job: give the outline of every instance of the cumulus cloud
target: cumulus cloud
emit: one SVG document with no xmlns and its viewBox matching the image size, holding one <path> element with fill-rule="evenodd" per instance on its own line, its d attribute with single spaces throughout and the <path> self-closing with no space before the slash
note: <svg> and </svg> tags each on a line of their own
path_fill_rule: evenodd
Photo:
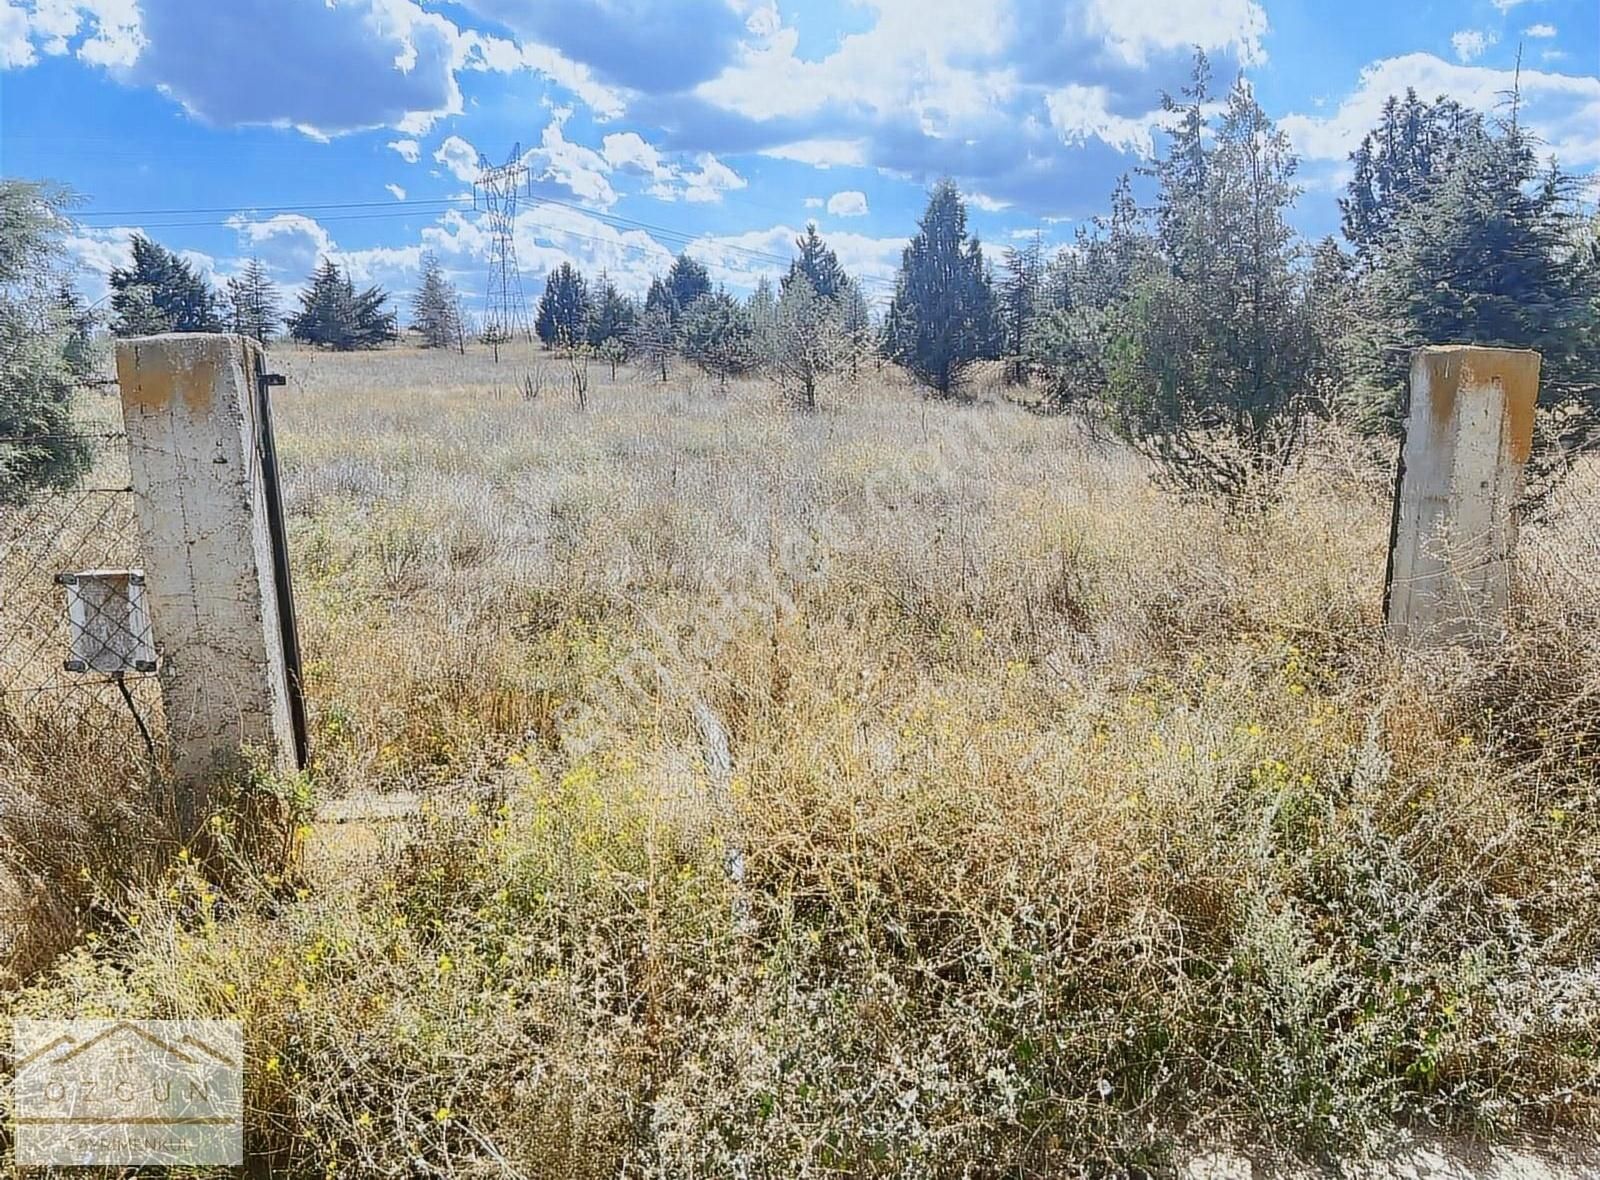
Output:
<svg viewBox="0 0 1600 1180">
<path fill-rule="evenodd" d="M 613 205 L 618 198 L 606 176 L 610 166 L 603 155 L 589 148 L 566 139 L 563 130 L 565 114 L 559 114 L 543 129 L 540 145 L 524 154 L 536 187 L 575 197 L 584 202 L 603 208 Z"/>
<path fill-rule="evenodd" d="M 701 153 L 697 161 L 698 167 L 694 170 L 681 173 L 684 199 L 691 202 L 706 203 L 720 202 L 724 193 L 745 188 L 748 184 L 745 179 L 710 153 Z"/>
<path fill-rule="evenodd" d="M 820 208 L 824 206 L 824 202 L 823 198 L 817 197 L 806 197 L 803 202 L 805 208 Z"/>
<path fill-rule="evenodd" d="M 433 159 L 444 167 L 457 179 L 467 183 L 475 181 L 480 171 L 478 163 L 479 152 L 472 144 L 459 136 L 452 134 L 445 139 L 434 152 Z"/>
<path fill-rule="evenodd" d="M 30 66 L 37 60 L 30 36 L 30 27 L 27 13 L 7 0 L 0 0 L 0 68 L 18 68 Z"/>
<path fill-rule="evenodd" d="M 1493 32 L 1474 29 L 1459 30 L 1451 36 L 1451 44 L 1458 60 L 1464 63 L 1469 63 L 1482 56 L 1485 51 L 1496 43 L 1498 38 Z"/>
<path fill-rule="evenodd" d="M 278 0 L 232 0 L 225 4 L 178 0 L 143 0 L 140 10 L 145 47 L 126 74 L 130 80 L 160 88 L 197 118 L 220 125 L 263 124 L 294 127 L 324 137 L 384 125 L 421 132 L 440 117 L 461 112 L 464 103 L 454 75 L 457 29 L 444 17 L 423 11 L 413 0 L 357 0 L 353 3 L 284 5 Z M 251 68 L 240 68 L 236 60 L 240 45 L 250 45 Z"/>
<path fill-rule="evenodd" d="M 868 200 L 863 192 L 852 190 L 836 192 L 828 199 L 826 207 L 829 214 L 840 217 L 864 216 L 868 213 Z"/>
<path fill-rule="evenodd" d="M 107 67 L 127 67 L 137 59 L 144 43 L 136 0 L 32 0 L 27 5 L 10 0 L 0 0 L 0 68 L 25 68 L 38 62 L 40 54 L 57 57 L 74 51 L 72 43 L 77 40 L 76 56 L 89 64 Z"/>
<path fill-rule="evenodd" d="M 604 137 L 602 153 L 606 162 L 611 168 L 663 181 L 670 173 L 664 165 L 657 149 L 637 133 L 630 131 L 622 133 L 609 134 Z"/>
<path fill-rule="evenodd" d="M 1256 0 L 1209 0 L 1177 6 L 1163 0 L 880 0 L 871 0 L 872 27 L 848 34 L 822 57 L 803 55 L 797 27 L 781 24 L 763 38 L 745 43 L 732 63 L 688 95 L 639 103 L 634 113 L 665 128 L 665 145 L 677 149 L 754 152 L 815 166 L 868 166 L 918 182 L 949 174 L 966 186 L 1040 213 L 1079 215 L 1101 205 L 1116 173 L 1128 167 L 1127 156 L 1148 153 L 1155 122 L 1150 115 L 1162 91 L 1182 86 L 1196 45 L 1211 54 L 1217 76 L 1264 59 L 1265 13 Z"/>
<path fill-rule="evenodd" d="M 387 146 L 401 156 L 407 163 L 414 164 L 419 161 L 421 150 L 419 142 L 412 138 L 403 138 L 389 142 Z"/>
<path fill-rule="evenodd" d="M 310 274 L 323 258 L 337 255 L 333 239 L 325 227 L 311 217 L 300 214 L 279 214 L 263 219 L 256 219 L 243 212 L 228 219 L 227 225 L 236 232 L 241 253 L 258 258 L 271 269 L 288 278 L 298 280 Z"/>
<path fill-rule="evenodd" d="M 460 63 L 465 69 L 511 73 L 521 70 L 530 70 L 543 75 L 570 92 L 592 110 L 598 119 L 608 120 L 619 116 L 626 108 L 626 96 L 620 89 L 599 82 L 588 67 L 572 60 L 551 46 L 534 42 L 520 43 L 471 30 L 463 30 L 460 39 Z"/>
<path fill-rule="evenodd" d="M 1433 55 L 1418 53 L 1380 60 L 1362 70 L 1355 89 L 1329 116 L 1292 114 L 1279 121 L 1301 155 L 1312 160 L 1343 161 L 1380 119 L 1385 100 L 1410 88 L 1427 97 L 1446 93 L 1471 108 L 1487 112 L 1500 108 L 1505 94 L 1515 83 L 1521 87 L 1523 123 L 1546 143 L 1561 162 L 1570 167 L 1600 166 L 1600 78 L 1523 68 L 1519 81 L 1513 71 L 1449 63 Z"/>
<path fill-rule="evenodd" d="M 1153 154 L 1152 129 L 1161 124 L 1163 112 L 1156 110 L 1137 116 L 1116 115 L 1109 108 L 1111 97 L 1106 87 L 1070 84 L 1047 95 L 1046 104 L 1051 124 L 1067 145 L 1080 145 L 1090 138 L 1096 138 L 1120 152 L 1130 152 L 1146 158 Z"/>
<path fill-rule="evenodd" d="M 382 125 L 418 135 L 464 107 L 457 77 L 459 71 L 536 72 L 575 95 L 601 118 L 616 117 L 626 106 L 624 93 L 597 80 L 590 69 L 547 44 L 517 42 L 459 27 L 443 14 L 425 10 L 419 0 L 327 0 L 323 3 L 239 0 L 0 0 L 0 68 L 26 68 L 45 56 L 75 52 L 85 62 L 108 69 L 122 81 L 159 88 L 197 118 L 219 125 L 263 124 L 295 127 L 320 139 Z M 252 69 L 229 65 L 241 45 L 249 45 Z"/>
<path fill-rule="evenodd" d="M 713 281 L 744 291 L 753 287 L 760 277 L 778 277 L 787 267 L 764 256 L 786 259 L 795 255 L 795 242 L 803 232 L 785 224 L 730 235 L 704 235 L 694 240 L 686 250 L 706 265 Z M 877 237 L 847 232 L 833 232 L 826 235 L 827 243 L 835 252 L 845 270 L 860 281 L 869 300 L 882 297 L 890 292 L 907 237 Z"/>
<path fill-rule="evenodd" d="M 1522 30 L 1525 36 L 1536 39 L 1547 39 L 1556 37 L 1558 32 L 1556 26 L 1548 23 L 1537 23 Z"/>
<path fill-rule="evenodd" d="M 389 183 L 384 186 L 397 201 L 405 201 L 407 198 L 407 191 L 399 185 L 393 183 Z"/>
<path fill-rule="evenodd" d="M 466 8 L 508 27 L 527 39 L 550 46 L 567 58 L 582 64 L 609 83 L 649 93 L 665 93 L 684 89 L 714 75 L 731 57 L 749 29 L 740 5 L 721 0 L 679 0 L 671 5 L 649 0 L 461 0 Z"/>
<path fill-rule="evenodd" d="M 1253 0 L 1209 0 L 1175 5 L 1168 0 L 1090 0 L 1084 18 L 1088 31 L 1103 38 L 1108 48 L 1132 66 L 1146 65 L 1152 53 L 1185 50 L 1193 46 L 1231 49 L 1243 64 L 1258 64 L 1266 59 L 1260 42 L 1269 27 L 1265 11 Z"/>
</svg>

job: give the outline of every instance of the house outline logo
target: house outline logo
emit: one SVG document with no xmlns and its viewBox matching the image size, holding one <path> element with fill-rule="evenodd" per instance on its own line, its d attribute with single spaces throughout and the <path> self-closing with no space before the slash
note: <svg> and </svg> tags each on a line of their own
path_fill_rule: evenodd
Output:
<svg viewBox="0 0 1600 1180">
<path fill-rule="evenodd" d="M 26 1165 L 174 1166 L 242 1163 L 243 1040 L 239 1024 L 227 1021 L 146 1021 L 114 1020 L 14 1022 L 13 1129 L 17 1162 Z"/>
</svg>

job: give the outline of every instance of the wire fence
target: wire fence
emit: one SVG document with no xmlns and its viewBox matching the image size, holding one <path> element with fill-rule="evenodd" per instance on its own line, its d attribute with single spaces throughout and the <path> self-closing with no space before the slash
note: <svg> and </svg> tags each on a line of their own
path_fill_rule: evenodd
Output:
<svg viewBox="0 0 1600 1180">
<path fill-rule="evenodd" d="M 0 544 L 0 750 L 33 747 L 43 752 L 66 731 L 93 736 L 92 748 L 103 752 L 122 746 L 155 757 L 162 729 L 160 692 L 154 678 L 154 653 L 138 646 L 144 641 L 142 580 L 136 572 L 141 566 L 138 524 L 130 478 L 127 444 L 116 397 L 82 395 L 80 418 L 69 431 L 0 436 Z M 140 658 L 124 667 L 111 653 L 124 650 Z"/>
</svg>

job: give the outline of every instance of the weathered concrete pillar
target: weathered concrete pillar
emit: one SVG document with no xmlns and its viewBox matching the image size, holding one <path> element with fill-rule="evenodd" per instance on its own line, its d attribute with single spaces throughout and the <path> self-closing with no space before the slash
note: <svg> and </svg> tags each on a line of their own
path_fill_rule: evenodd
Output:
<svg viewBox="0 0 1600 1180">
<path fill-rule="evenodd" d="M 243 746 L 263 748 L 283 770 L 293 765 L 294 739 L 262 466 L 256 387 L 263 363 L 259 344 L 237 335 L 173 334 L 119 341 L 117 364 L 143 548 L 143 562 L 178 792 L 176 817 L 187 832 L 204 819 L 208 785 L 239 770 Z"/>
<path fill-rule="evenodd" d="M 1419 349 L 1414 355 L 1386 583 L 1386 617 L 1395 634 L 1413 640 L 1447 642 L 1480 640 L 1496 632 L 1508 600 L 1510 569 L 1516 538 L 1515 506 L 1523 490 L 1523 469 L 1531 450 L 1541 356 L 1534 351 L 1467 346 L 1439 346 Z"/>
</svg>

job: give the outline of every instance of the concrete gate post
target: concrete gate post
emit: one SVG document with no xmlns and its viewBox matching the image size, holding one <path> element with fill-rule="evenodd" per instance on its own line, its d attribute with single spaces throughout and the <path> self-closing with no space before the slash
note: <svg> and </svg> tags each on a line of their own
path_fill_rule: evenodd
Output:
<svg viewBox="0 0 1600 1180">
<path fill-rule="evenodd" d="M 263 370 L 263 354 L 257 342 L 231 334 L 171 334 L 119 341 L 117 359 L 152 626 L 158 654 L 177 794 L 177 818 L 186 836 L 204 822 L 210 786 L 241 771 L 245 747 L 263 749 L 279 769 L 293 769 L 296 751 L 267 503 L 257 383 Z"/>
<path fill-rule="evenodd" d="M 1493 636 L 1508 602 L 1511 566 L 1516 540 L 1515 506 L 1523 491 L 1523 470 L 1531 450 L 1541 357 L 1534 351 L 1468 346 L 1423 347 L 1414 354 L 1385 590 L 1387 622 L 1396 635 L 1410 641 L 1473 642 Z"/>
</svg>

